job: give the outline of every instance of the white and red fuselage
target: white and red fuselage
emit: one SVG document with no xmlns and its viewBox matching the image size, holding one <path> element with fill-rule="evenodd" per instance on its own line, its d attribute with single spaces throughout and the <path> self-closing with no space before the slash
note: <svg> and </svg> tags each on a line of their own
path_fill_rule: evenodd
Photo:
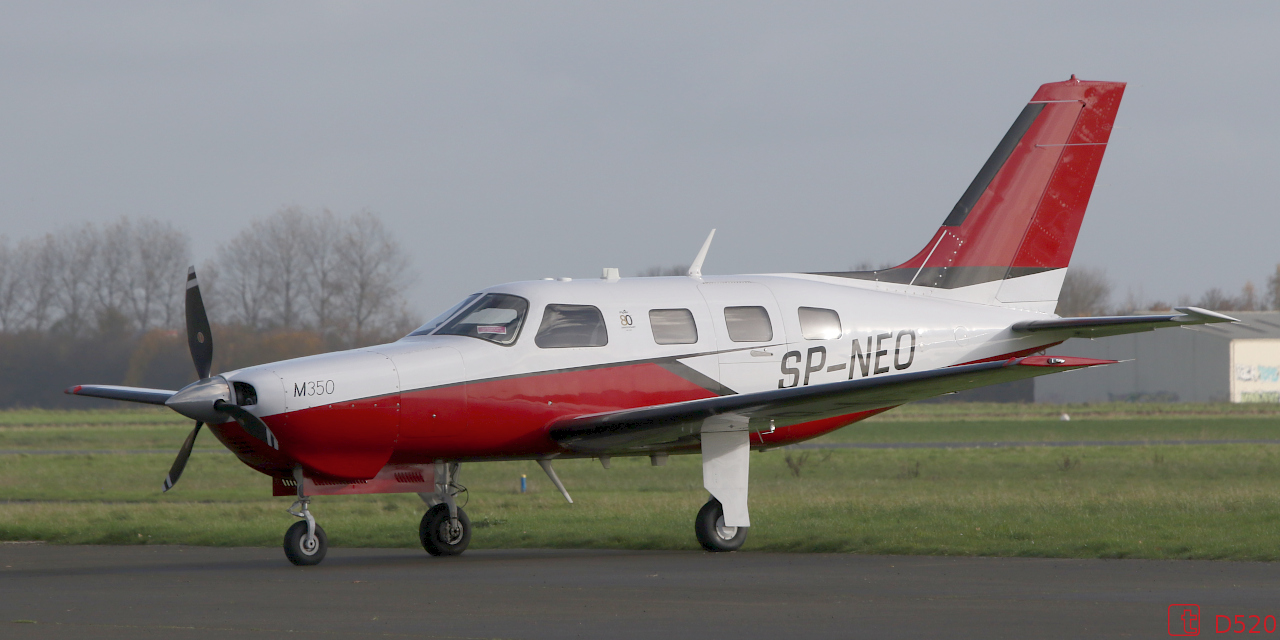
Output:
<svg viewBox="0 0 1280 640">
<path fill-rule="evenodd" d="M 526 299 L 528 308 L 509 345 L 465 335 L 412 335 L 390 344 L 301 358 L 222 373 L 228 383 L 248 383 L 256 392 L 256 403 L 245 407 L 268 423 L 280 445 L 278 450 L 248 435 L 235 421 L 210 426 L 220 440 L 252 467 L 270 475 L 287 478 L 298 463 L 312 476 L 340 480 L 369 480 L 383 471 L 442 460 L 458 461 L 575 456 L 548 436 L 548 426 L 559 418 L 680 402 L 710 397 L 897 374 L 1028 354 L 1061 340 L 1039 335 L 1014 334 L 1009 328 L 1018 321 L 1047 317 L 1041 310 L 1004 308 L 927 296 L 904 295 L 905 286 L 821 275 L 780 275 L 637 278 L 517 282 L 484 290 Z M 603 346 L 544 348 L 534 341 L 548 304 L 598 308 L 606 333 Z M 754 448 L 773 447 L 812 438 L 874 414 L 863 412 L 782 427 L 752 439 Z M 696 342 L 658 344 L 649 318 L 652 311 L 688 310 L 696 329 Z M 748 335 L 748 341 L 732 339 L 726 323 L 726 308 L 764 308 L 772 335 Z M 800 308 L 835 312 L 839 326 L 801 327 Z"/>
</svg>

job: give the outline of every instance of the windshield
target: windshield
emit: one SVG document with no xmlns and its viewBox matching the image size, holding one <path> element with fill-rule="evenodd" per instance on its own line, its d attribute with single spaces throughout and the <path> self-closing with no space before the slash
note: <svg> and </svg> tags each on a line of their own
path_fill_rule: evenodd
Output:
<svg viewBox="0 0 1280 640">
<path fill-rule="evenodd" d="M 525 299 L 515 296 L 503 294 L 487 294 L 474 302 L 455 318 L 436 331 L 436 335 L 459 335 L 478 338 L 502 345 L 512 345 L 517 338 L 528 308 L 528 303 Z"/>
<path fill-rule="evenodd" d="M 462 308 L 477 298 L 480 294 L 472 294 L 429 321 L 409 334 L 411 336 L 416 336 L 428 334 L 456 314 Z"/>
</svg>

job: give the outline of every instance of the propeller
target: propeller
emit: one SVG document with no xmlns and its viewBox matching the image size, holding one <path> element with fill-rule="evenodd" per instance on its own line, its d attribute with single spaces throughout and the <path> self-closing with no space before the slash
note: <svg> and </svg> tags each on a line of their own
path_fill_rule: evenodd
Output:
<svg viewBox="0 0 1280 640">
<path fill-rule="evenodd" d="M 185 314 L 188 345 L 199 380 L 207 379 L 212 365 L 213 345 L 210 325 L 200 292 L 194 265 L 190 266 L 188 272 L 185 296 Z M 193 448 L 196 438 L 204 423 L 197 420 L 193 429 L 188 435 L 163 483 L 162 492 L 166 492 L 176 484 L 185 468 Z"/>
<path fill-rule="evenodd" d="M 194 428 L 187 437 L 163 483 L 163 488 L 162 492 L 166 492 L 174 486 L 180 477 L 189 459 L 195 441 L 198 433 L 203 425 L 201 421 L 197 421 Z"/>
<path fill-rule="evenodd" d="M 163 491 L 167 492 L 177 483 L 185 468 L 200 430 L 206 424 L 221 424 L 229 416 L 241 425 L 247 433 L 275 449 L 279 449 L 279 443 L 265 422 L 229 399 L 240 401 L 237 394 L 224 378 L 209 378 L 213 357 L 213 343 L 210 325 L 200 291 L 194 265 L 188 269 L 185 297 L 185 316 L 188 345 L 199 380 L 177 391 L 107 385 L 76 385 L 65 390 L 68 394 L 158 405 L 162 404 L 195 421 L 195 426 L 187 437 L 163 483 Z"/>
<path fill-rule="evenodd" d="M 188 272 L 185 297 L 185 313 L 188 343 L 190 351 L 199 379 L 203 380 L 209 376 L 213 354 L 213 344 L 210 326 L 200 292 L 194 266 L 190 266 Z"/>
</svg>

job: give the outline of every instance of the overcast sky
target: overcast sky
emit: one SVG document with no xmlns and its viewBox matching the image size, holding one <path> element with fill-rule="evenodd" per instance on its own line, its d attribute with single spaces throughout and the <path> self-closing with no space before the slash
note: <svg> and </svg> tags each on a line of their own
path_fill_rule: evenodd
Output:
<svg viewBox="0 0 1280 640">
<path fill-rule="evenodd" d="M 5 3 L 0 15 L 0 232 L 15 239 L 126 214 L 170 219 L 192 236 L 199 259 L 254 218 L 287 205 L 379 213 L 411 254 L 418 277 L 412 302 L 427 316 L 480 286 L 548 276 L 599 277 L 601 267 L 621 267 L 624 276 L 651 266 L 689 262 L 710 228 L 719 227 L 704 273 L 839 270 L 858 263 L 906 260 L 928 240 L 1038 85 L 1068 77 L 1129 82 L 1072 264 L 1105 268 L 1119 289 L 1166 301 L 1219 285 L 1236 293 L 1247 279 L 1261 285 L 1280 259 L 1280 116 L 1280 3 L 1081 2 L 943 3 L 646 3 L 373 3 L 367 2 Z"/>
</svg>

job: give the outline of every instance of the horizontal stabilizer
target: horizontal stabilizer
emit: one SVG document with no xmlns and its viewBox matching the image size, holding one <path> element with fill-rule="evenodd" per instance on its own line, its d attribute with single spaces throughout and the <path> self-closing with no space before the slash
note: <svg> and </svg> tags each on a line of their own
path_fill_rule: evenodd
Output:
<svg viewBox="0 0 1280 640">
<path fill-rule="evenodd" d="M 894 407 L 909 402 L 988 385 L 1064 371 L 1114 363 L 1114 361 L 1071 357 L 1029 356 L 997 362 L 987 362 L 877 378 L 865 378 L 833 383 L 726 396 L 567 418 L 551 423 L 549 437 L 571 450 L 600 454 L 656 451 L 698 444 L 705 418 L 726 414 L 749 420 L 748 430 L 754 432 L 867 411 Z"/>
<path fill-rule="evenodd" d="M 1021 333 L 1033 333 L 1048 332 L 1059 333 L 1066 337 L 1094 338 L 1148 331 L 1159 328 L 1230 322 L 1238 322 L 1238 320 L 1222 314 L 1194 307 L 1176 308 L 1179 313 L 1135 316 L 1110 316 L 1050 319 L 1019 322 L 1013 325 L 1013 331 Z"/>
<path fill-rule="evenodd" d="M 174 395 L 177 391 L 106 385 L 77 385 L 64 390 L 67 394 L 131 402 L 160 405 L 164 405 L 169 398 Z"/>
</svg>

